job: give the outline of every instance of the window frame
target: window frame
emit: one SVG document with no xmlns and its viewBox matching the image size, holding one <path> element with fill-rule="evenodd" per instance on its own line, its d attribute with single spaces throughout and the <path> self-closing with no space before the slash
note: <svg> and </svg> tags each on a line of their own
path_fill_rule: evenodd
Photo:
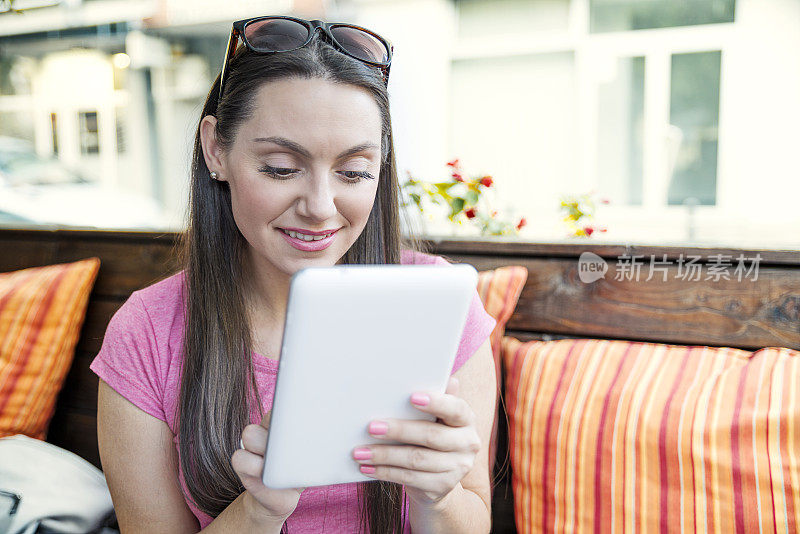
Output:
<svg viewBox="0 0 800 534">
<path fill-rule="evenodd" d="M 734 53 L 739 30 L 736 21 L 676 27 L 590 33 L 590 0 L 570 0 L 567 29 L 532 36 L 523 34 L 475 37 L 456 37 L 451 56 L 451 61 L 487 58 L 500 58 L 569 52 L 574 54 L 576 86 L 577 145 L 579 149 L 578 171 L 570 187 L 575 191 L 600 191 L 600 174 L 598 170 L 598 139 L 596 134 L 599 116 L 598 81 L 593 74 L 593 63 L 599 61 L 616 61 L 620 58 L 641 56 L 645 58 L 645 73 L 642 205 L 607 204 L 603 206 L 603 219 L 610 226 L 624 225 L 646 215 L 646 226 L 661 227 L 692 224 L 699 228 L 724 224 L 738 213 L 734 188 L 726 171 L 736 161 L 727 149 L 722 125 L 728 121 L 730 110 L 726 107 L 725 94 L 726 66 Z M 664 135 L 670 119 L 671 57 L 675 54 L 719 51 L 721 56 L 718 148 L 717 152 L 716 203 L 712 205 L 685 206 L 668 204 L 669 179 L 666 149 L 658 146 L 658 138 Z"/>
</svg>

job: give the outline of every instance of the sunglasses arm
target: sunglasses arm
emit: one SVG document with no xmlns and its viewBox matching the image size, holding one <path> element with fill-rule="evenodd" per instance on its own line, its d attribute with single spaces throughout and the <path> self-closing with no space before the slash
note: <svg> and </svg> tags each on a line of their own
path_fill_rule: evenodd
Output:
<svg viewBox="0 0 800 534">
<path fill-rule="evenodd" d="M 219 96 L 221 97 L 223 91 L 225 78 L 228 62 L 235 52 L 238 42 L 239 32 L 237 29 L 233 28 L 229 36 L 225 60 L 223 62 L 220 78 L 220 85 Z"/>
</svg>

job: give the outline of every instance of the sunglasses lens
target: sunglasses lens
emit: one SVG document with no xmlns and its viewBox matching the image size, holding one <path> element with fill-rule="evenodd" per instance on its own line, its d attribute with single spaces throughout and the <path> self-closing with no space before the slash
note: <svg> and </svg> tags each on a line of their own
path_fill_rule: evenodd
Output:
<svg viewBox="0 0 800 534">
<path fill-rule="evenodd" d="M 300 23 L 286 19 L 269 19 L 251 22 L 245 26 L 244 33 L 247 40 L 253 48 L 263 51 L 288 51 L 299 47 L 308 39 L 308 29 Z"/>
<path fill-rule="evenodd" d="M 359 29 L 345 26 L 336 26 L 331 29 L 331 33 L 339 44 L 352 55 L 362 60 L 383 64 L 388 63 L 389 57 L 389 52 L 386 45 L 380 40 L 374 36 Z"/>
</svg>

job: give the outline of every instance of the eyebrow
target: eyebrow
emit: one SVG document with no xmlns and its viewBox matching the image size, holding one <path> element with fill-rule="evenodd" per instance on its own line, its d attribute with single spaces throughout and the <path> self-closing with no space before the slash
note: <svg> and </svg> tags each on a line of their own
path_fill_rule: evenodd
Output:
<svg viewBox="0 0 800 534">
<path fill-rule="evenodd" d="M 270 136 L 272 137 L 260 138 L 256 138 L 251 141 L 256 142 L 267 142 L 276 144 L 281 146 L 308 158 L 312 157 L 311 153 L 301 145 L 284 137 Z M 375 143 L 369 142 L 365 142 L 352 147 L 346 150 L 337 156 L 337 160 L 366 150 L 380 148 Z"/>
</svg>

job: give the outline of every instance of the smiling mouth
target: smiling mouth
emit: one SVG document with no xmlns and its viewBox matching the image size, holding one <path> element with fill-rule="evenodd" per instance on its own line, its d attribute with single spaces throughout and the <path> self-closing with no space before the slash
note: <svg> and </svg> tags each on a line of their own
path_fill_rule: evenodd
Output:
<svg viewBox="0 0 800 534">
<path fill-rule="evenodd" d="M 304 234 L 296 231 L 280 228 L 279 230 L 293 238 L 302 240 L 307 241 L 318 241 L 329 237 L 338 231 L 338 229 L 329 232 L 325 234 L 318 235 Z"/>
</svg>

